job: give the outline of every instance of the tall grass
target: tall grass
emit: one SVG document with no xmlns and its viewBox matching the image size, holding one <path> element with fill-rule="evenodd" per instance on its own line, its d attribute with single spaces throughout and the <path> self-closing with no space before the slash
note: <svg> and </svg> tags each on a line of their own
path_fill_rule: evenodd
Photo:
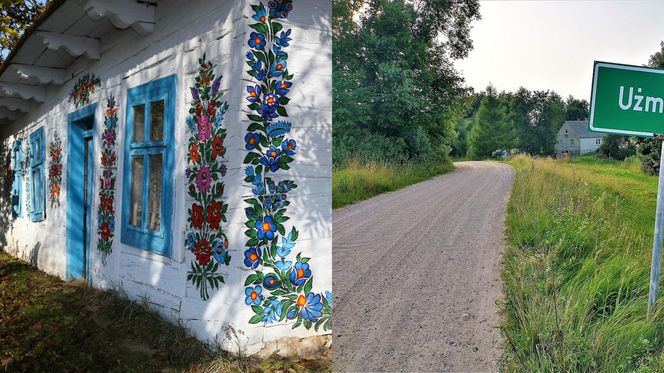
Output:
<svg viewBox="0 0 664 373">
<path fill-rule="evenodd" d="M 503 366 L 506 371 L 616 372 L 629 371 L 664 371 L 664 312 L 661 307 L 651 318 L 646 313 L 657 178 L 642 174 L 629 163 L 620 163 L 584 158 L 568 161 L 536 160 L 522 156 L 509 161 L 517 170 L 506 221 L 508 241 L 503 272 L 505 299 L 502 306 L 505 316 L 502 326 L 506 340 Z"/>
<path fill-rule="evenodd" d="M 333 208 L 339 208 L 371 197 L 384 192 L 396 190 L 446 172 L 453 170 L 454 166 L 450 163 L 432 164 L 415 164 L 393 165 L 385 163 L 362 163 L 356 160 L 350 160 L 342 167 L 334 168 L 332 178 L 333 184 Z"/>
</svg>

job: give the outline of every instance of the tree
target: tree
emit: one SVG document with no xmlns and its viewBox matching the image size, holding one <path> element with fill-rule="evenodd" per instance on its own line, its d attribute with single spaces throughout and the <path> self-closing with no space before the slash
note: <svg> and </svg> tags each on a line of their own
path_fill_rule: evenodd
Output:
<svg viewBox="0 0 664 373">
<path fill-rule="evenodd" d="M 578 121 L 585 120 L 588 118 L 589 108 L 589 103 L 585 100 L 579 100 L 570 95 L 567 99 L 565 103 L 565 120 L 569 120 Z"/>
<path fill-rule="evenodd" d="M 617 160 L 623 160 L 630 156 L 635 155 L 636 149 L 633 141 L 630 141 L 630 137 L 614 135 L 606 135 L 603 139 L 598 151 L 602 156 Z"/>
<path fill-rule="evenodd" d="M 660 155 L 662 142 L 662 138 L 638 138 L 636 141 L 637 153 L 641 161 L 641 169 L 645 172 L 654 175 L 658 175 L 659 171 Z M 651 55 L 648 62 L 648 66 L 656 68 L 664 68 L 664 40 L 660 44 L 660 50 Z"/>
<path fill-rule="evenodd" d="M 468 138 L 469 134 L 472 129 L 474 118 L 459 118 L 455 124 L 455 130 L 457 133 L 457 138 L 453 141 L 452 146 L 451 156 L 456 158 L 465 157 L 468 151 Z"/>
<path fill-rule="evenodd" d="M 468 94 L 461 77 L 454 68 L 450 59 L 465 56 L 473 45 L 467 35 L 470 21 L 479 18 L 479 8 L 475 0 L 453 2 L 397 0 L 334 0 L 334 8 L 333 55 L 333 138 L 335 150 L 335 164 L 342 163 L 346 157 L 358 157 L 391 162 L 405 159 L 418 162 L 429 161 L 445 161 L 450 153 L 452 142 L 456 138 L 455 123 L 464 114 L 460 99 Z M 437 37 L 436 27 L 449 38 Z M 432 11 L 439 12 L 431 18 Z"/>
<path fill-rule="evenodd" d="M 508 105 L 508 120 L 511 124 L 516 138 L 516 147 L 520 150 L 529 154 L 549 155 L 553 153 L 557 132 L 564 122 L 565 106 L 560 96 L 553 91 L 529 91 L 522 87 L 510 97 L 510 101 Z"/>
<path fill-rule="evenodd" d="M 0 63 L 4 60 L 15 44 L 23 33 L 41 13 L 44 8 L 45 0 L 2 0 L 0 11 Z"/>
<path fill-rule="evenodd" d="M 536 141 L 536 147 L 530 149 L 531 154 L 549 155 L 553 154 L 556 140 L 556 134 L 564 122 L 564 116 L 565 112 L 563 100 L 559 95 L 551 91 L 536 91 L 533 93 L 534 103 L 534 108 L 531 121 L 535 130 L 531 132 Z"/>
<path fill-rule="evenodd" d="M 532 126 L 531 121 L 531 117 L 534 106 L 533 103 L 534 102 L 532 93 L 521 86 L 513 95 L 511 95 L 507 104 L 507 120 L 510 122 L 514 132 L 513 136 L 516 143 L 515 146 L 522 151 L 526 151 L 529 149 L 536 149 L 538 145 L 529 145 L 532 140 L 530 132 Z"/>
<path fill-rule="evenodd" d="M 509 148 L 507 135 L 508 131 L 505 118 L 505 110 L 499 99 L 495 87 L 489 86 L 486 90 L 486 95 L 482 100 L 476 117 L 476 121 L 471 130 L 468 143 L 468 155 L 474 159 L 481 159 L 491 157 L 493 152 L 497 150 L 505 150 Z"/>
</svg>

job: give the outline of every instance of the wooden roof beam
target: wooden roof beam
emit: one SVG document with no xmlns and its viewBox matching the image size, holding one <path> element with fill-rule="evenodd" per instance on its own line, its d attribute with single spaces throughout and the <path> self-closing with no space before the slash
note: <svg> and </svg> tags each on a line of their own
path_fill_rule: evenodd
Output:
<svg viewBox="0 0 664 373">
<path fill-rule="evenodd" d="M 16 113 L 13 111 L 9 110 L 5 108 L 0 108 L 0 120 L 7 120 L 14 121 L 16 118 Z"/>
<path fill-rule="evenodd" d="M 155 12 L 156 4 L 144 2 L 139 3 L 135 0 L 79 0 L 84 10 L 90 18 L 96 21 L 106 17 L 116 28 L 123 29 L 132 28 L 138 33 L 142 35 L 146 35 L 154 32 L 155 18 Z"/>
<path fill-rule="evenodd" d="M 44 87 L 24 84 L 19 84 L 0 82 L 0 91 L 8 95 L 14 96 L 18 96 L 24 99 L 33 99 L 39 102 L 45 102 L 46 91 Z"/>
<path fill-rule="evenodd" d="M 24 112 L 28 112 L 30 107 L 30 102 L 26 100 L 15 98 L 0 97 L 0 108 L 4 107 L 10 110 L 14 111 L 18 110 Z"/>
<path fill-rule="evenodd" d="M 99 40 L 92 38 L 42 31 L 38 31 L 36 34 L 41 37 L 45 46 L 49 49 L 53 50 L 64 49 L 73 57 L 78 57 L 84 54 L 88 57 L 96 60 L 100 58 L 99 49 Z"/>
<path fill-rule="evenodd" d="M 23 80 L 28 79 L 36 79 L 41 84 L 51 84 L 62 85 L 66 79 L 66 71 L 63 69 L 53 68 L 38 66 L 18 64 L 12 64 L 7 68 L 14 71 L 19 78 Z"/>
</svg>

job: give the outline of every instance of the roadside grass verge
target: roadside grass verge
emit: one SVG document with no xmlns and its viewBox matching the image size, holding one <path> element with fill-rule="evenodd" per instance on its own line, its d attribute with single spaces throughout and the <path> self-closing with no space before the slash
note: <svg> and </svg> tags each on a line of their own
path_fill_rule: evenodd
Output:
<svg viewBox="0 0 664 373">
<path fill-rule="evenodd" d="M 339 208 L 371 197 L 385 192 L 397 190 L 407 186 L 453 170 L 453 163 L 447 163 L 432 165 L 422 165 L 418 164 L 408 165 L 395 165 L 372 163 L 362 163 L 358 161 L 349 161 L 342 167 L 333 169 L 332 184 L 333 208 Z"/>
<path fill-rule="evenodd" d="M 199 341 L 181 326 L 170 323 L 145 304 L 137 303 L 116 292 L 95 290 L 82 283 L 65 283 L 30 266 L 0 251 L 0 371 L 71 372 L 88 371 L 117 372 L 181 371 L 192 372 L 258 372 L 279 370 L 300 372 L 309 371 L 331 371 L 331 362 L 303 360 L 292 357 L 272 357 L 262 360 L 237 354 L 232 354 Z"/>
<path fill-rule="evenodd" d="M 505 336 L 502 366 L 507 371 L 593 371 L 612 372 L 635 371 L 641 372 L 664 371 L 664 308 L 660 299 L 659 309 L 652 318 L 646 315 L 653 228 L 657 186 L 657 178 L 645 175 L 628 163 L 606 161 L 585 157 L 564 161 L 537 159 L 520 156 L 508 161 L 517 171 L 509 204 L 506 224 L 508 243 L 504 258 L 503 280 L 505 293 L 502 328 Z"/>
</svg>

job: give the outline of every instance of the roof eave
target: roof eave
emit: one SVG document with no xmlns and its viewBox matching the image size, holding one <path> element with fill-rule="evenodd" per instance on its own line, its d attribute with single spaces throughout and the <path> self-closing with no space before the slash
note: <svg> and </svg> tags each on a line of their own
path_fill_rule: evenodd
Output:
<svg viewBox="0 0 664 373">
<path fill-rule="evenodd" d="M 31 26 L 27 28 L 18 40 L 7 57 L 0 66 L 0 76 L 4 73 L 22 46 L 32 33 L 62 5 L 67 0 L 52 0 L 48 2 L 44 10 L 34 21 Z"/>
</svg>

